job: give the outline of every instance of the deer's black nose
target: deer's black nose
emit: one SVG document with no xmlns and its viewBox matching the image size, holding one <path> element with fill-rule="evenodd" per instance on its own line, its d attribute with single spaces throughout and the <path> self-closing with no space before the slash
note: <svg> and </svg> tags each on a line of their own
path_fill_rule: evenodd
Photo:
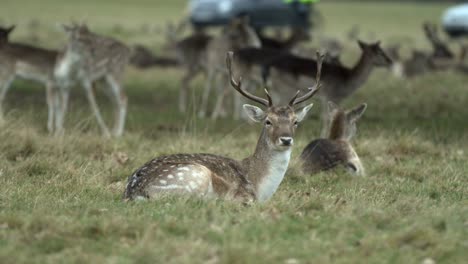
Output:
<svg viewBox="0 0 468 264">
<path fill-rule="evenodd" d="M 293 141 L 293 138 L 291 137 L 280 137 L 280 141 L 282 144 L 283 145 L 288 146 L 292 145 Z"/>
</svg>

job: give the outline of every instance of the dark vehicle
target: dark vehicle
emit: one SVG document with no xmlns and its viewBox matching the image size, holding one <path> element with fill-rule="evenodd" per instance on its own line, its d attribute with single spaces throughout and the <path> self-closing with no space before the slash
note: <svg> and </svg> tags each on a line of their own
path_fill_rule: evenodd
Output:
<svg viewBox="0 0 468 264">
<path fill-rule="evenodd" d="M 310 26 L 309 17 L 311 6 L 309 3 L 304 3 L 297 0 L 290 1 L 280 0 L 191 0 L 189 4 L 190 16 L 190 20 L 195 27 L 200 27 L 224 25 L 228 23 L 232 18 L 244 15 L 248 15 L 252 26 L 256 28 L 262 28 L 268 26 L 284 26 L 308 28 Z"/>
</svg>

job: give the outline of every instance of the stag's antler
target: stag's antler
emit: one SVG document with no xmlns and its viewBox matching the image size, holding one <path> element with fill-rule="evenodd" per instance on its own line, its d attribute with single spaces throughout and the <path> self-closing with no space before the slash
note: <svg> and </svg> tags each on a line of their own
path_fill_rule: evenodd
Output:
<svg viewBox="0 0 468 264">
<path fill-rule="evenodd" d="M 241 84 L 242 78 L 240 77 L 238 81 L 234 80 L 234 78 L 232 72 L 232 67 L 233 53 L 234 52 L 230 51 L 227 54 L 226 59 L 226 63 L 228 70 L 230 78 L 230 83 L 232 87 L 245 97 L 252 100 L 265 106 L 270 107 L 273 105 L 271 97 L 267 90 L 265 88 L 265 92 L 267 96 L 268 100 L 256 96 L 242 89 Z"/>
<path fill-rule="evenodd" d="M 300 92 L 299 89 L 289 103 L 289 106 L 293 106 L 301 103 L 307 100 L 312 97 L 317 93 L 321 86 L 320 79 L 321 75 L 322 65 L 325 55 L 321 54 L 317 51 L 317 63 L 316 82 L 314 86 L 308 88 L 308 92 L 302 96 L 298 98 Z"/>
</svg>

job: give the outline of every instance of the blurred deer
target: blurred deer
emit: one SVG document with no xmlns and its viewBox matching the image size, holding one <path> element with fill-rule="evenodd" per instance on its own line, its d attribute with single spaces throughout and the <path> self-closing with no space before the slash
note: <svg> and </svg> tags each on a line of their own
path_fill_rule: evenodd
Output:
<svg viewBox="0 0 468 264">
<path fill-rule="evenodd" d="M 266 89 L 266 99 L 254 95 L 243 89 L 241 80 L 234 80 L 232 68 L 232 52 L 230 52 L 226 59 L 231 85 L 234 89 L 245 97 L 264 106 L 266 110 L 247 104 L 243 106 L 247 115 L 255 122 L 261 123 L 263 127 L 253 155 L 239 161 L 212 154 L 179 154 L 159 157 L 150 161 L 133 173 L 128 179 L 128 183 L 124 195 L 124 199 L 129 200 L 144 198 L 155 198 L 162 194 L 193 194 L 201 196 L 221 197 L 246 202 L 258 201 L 262 202 L 268 200 L 276 191 L 283 179 L 289 164 L 293 139 L 298 123 L 303 120 L 312 105 L 308 105 L 299 111 L 295 110 L 295 106 L 313 97 L 319 87 L 320 70 L 317 72 L 316 85 L 305 94 L 298 97 L 299 90 L 287 105 L 279 106 L 274 105 Z M 319 59 L 317 67 L 319 70 L 321 63 Z"/>
<path fill-rule="evenodd" d="M 199 116 L 203 118 L 206 114 L 208 106 L 208 100 L 213 87 L 218 87 L 218 77 L 227 75 L 223 66 L 223 57 L 226 52 L 230 50 L 236 50 L 245 47 L 251 46 L 260 47 L 260 41 L 254 31 L 249 24 L 248 17 L 234 18 L 223 30 L 220 36 L 214 37 L 209 36 L 202 32 L 197 33 L 181 40 L 175 43 L 178 57 L 187 70 L 182 79 L 182 83 L 179 98 L 179 108 L 183 113 L 186 109 L 187 103 L 187 96 L 189 88 L 189 84 L 198 73 L 205 72 L 207 77 L 200 107 Z M 221 89 L 218 93 L 222 93 Z"/>
<path fill-rule="evenodd" d="M 124 44 L 114 39 L 96 34 L 90 31 L 86 25 L 81 25 L 63 26 L 64 29 L 68 36 L 68 42 L 63 54 L 57 62 L 55 69 L 55 76 L 61 87 L 60 92 L 60 113 L 57 118 L 60 131 L 63 127 L 64 116 L 67 109 L 68 99 L 71 85 L 80 84 L 85 90 L 89 102 L 99 125 L 105 137 L 110 137 L 111 134 L 102 117 L 95 96 L 93 88 L 93 83 L 100 80 L 104 80 L 107 84 L 112 99 L 115 105 L 113 135 L 119 136 L 123 135 L 127 107 L 127 98 L 122 86 L 123 77 L 124 71 L 130 57 L 130 49 Z"/>
<path fill-rule="evenodd" d="M 46 96 L 48 108 L 48 115 L 47 128 L 50 133 L 54 132 L 55 126 L 56 104 L 55 100 L 57 91 L 57 86 L 54 77 L 54 66 L 58 55 L 58 51 L 45 49 L 24 44 L 9 42 L 9 34 L 14 30 L 15 26 L 6 28 L 0 27 L 0 124 L 3 120 L 3 116 L 2 107 L 8 90 L 15 79 L 20 78 L 34 81 L 43 84 L 46 88 Z"/>
<path fill-rule="evenodd" d="M 318 96 L 321 101 L 323 126 L 321 135 L 324 136 L 328 129 L 326 120 L 328 109 L 327 105 L 329 100 L 337 104 L 350 96 L 366 83 L 372 71 L 376 67 L 389 67 L 393 62 L 380 46 L 380 42 L 372 43 L 365 43 L 359 40 L 358 43 L 362 53 L 357 63 L 351 68 L 339 65 L 323 63 L 324 72 L 322 79 L 325 87 L 319 91 Z M 285 54 L 271 61 L 268 67 L 275 71 L 266 75 L 271 76 L 272 82 L 277 88 L 282 83 L 281 87 L 298 87 L 305 82 L 311 82 L 317 70 L 315 60 L 307 58 L 303 58 L 289 54 Z M 282 94 L 287 93 L 287 90 L 277 90 L 281 97 L 284 98 Z"/>
</svg>

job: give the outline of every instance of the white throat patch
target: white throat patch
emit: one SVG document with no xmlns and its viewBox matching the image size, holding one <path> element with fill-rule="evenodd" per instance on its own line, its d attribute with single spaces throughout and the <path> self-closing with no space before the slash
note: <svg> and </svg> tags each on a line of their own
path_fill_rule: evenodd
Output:
<svg viewBox="0 0 468 264">
<path fill-rule="evenodd" d="M 291 153 L 291 149 L 284 151 L 277 151 L 273 152 L 273 155 L 270 160 L 267 174 L 263 180 L 259 184 L 257 192 L 258 200 L 261 202 L 268 200 L 276 191 L 279 185 L 283 179 L 289 164 Z"/>
</svg>

